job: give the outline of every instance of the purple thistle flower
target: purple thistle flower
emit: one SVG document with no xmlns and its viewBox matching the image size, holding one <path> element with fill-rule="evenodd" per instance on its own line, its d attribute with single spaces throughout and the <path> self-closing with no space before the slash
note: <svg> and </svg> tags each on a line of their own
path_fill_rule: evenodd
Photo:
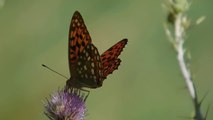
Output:
<svg viewBox="0 0 213 120">
<path fill-rule="evenodd" d="M 72 89 L 69 91 L 70 90 L 64 91 L 66 90 L 61 90 L 51 95 L 49 101 L 47 98 L 47 102 L 45 104 L 45 110 L 44 114 L 51 120 L 84 120 L 86 111 L 85 101 L 86 97 L 83 95 L 82 95 L 80 90 L 76 90 Z"/>
</svg>

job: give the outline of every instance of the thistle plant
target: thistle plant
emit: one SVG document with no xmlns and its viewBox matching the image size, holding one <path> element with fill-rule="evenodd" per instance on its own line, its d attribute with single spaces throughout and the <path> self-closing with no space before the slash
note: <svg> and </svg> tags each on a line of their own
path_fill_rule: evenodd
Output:
<svg viewBox="0 0 213 120">
<path fill-rule="evenodd" d="M 188 90 L 191 97 L 193 101 L 194 108 L 195 114 L 193 117 L 194 120 L 206 120 L 206 116 L 204 117 L 201 112 L 200 108 L 202 101 L 202 99 L 201 102 L 199 102 L 195 85 L 193 82 L 193 78 L 192 73 L 190 69 L 190 65 L 191 59 L 189 52 L 184 45 L 184 44 L 186 40 L 186 33 L 188 29 L 189 28 L 193 25 L 201 23 L 204 19 L 206 17 L 203 17 L 199 18 L 195 24 L 192 24 L 188 18 L 186 13 L 189 9 L 191 4 L 191 1 L 187 0 L 167 0 L 165 6 L 168 11 L 167 18 L 167 24 L 165 24 L 165 28 L 166 36 L 167 34 L 169 40 L 173 46 L 175 51 L 176 51 L 178 64 L 179 64 L 180 70 L 184 79 Z"/>
<path fill-rule="evenodd" d="M 52 94 L 49 99 L 48 98 L 45 104 L 45 112 L 44 112 L 47 117 L 51 120 L 84 120 L 86 112 L 86 110 L 85 101 L 87 96 L 84 96 L 81 92 L 81 90 L 77 89 L 73 89 L 69 90 L 60 90 L 57 92 Z"/>
</svg>

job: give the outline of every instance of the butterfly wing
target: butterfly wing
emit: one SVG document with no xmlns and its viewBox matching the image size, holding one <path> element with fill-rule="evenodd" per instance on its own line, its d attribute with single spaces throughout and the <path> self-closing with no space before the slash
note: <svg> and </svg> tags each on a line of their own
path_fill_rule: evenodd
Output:
<svg viewBox="0 0 213 120">
<path fill-rule="evenodd" d="M 85 48 L 82 53 L 79 54 L 79 57 L 76 69 L 77 73 L 78 79 L 82 85 L 82 86 L 92 88 L 96 88 L 102 86 L 102 80 L 103 82 L 102 73 L 102 66 L 100 56 L 96 47 L 92 44 L 88 44 Z"/>
<path fill-rule="evenodd" d="M 123 49 L 127 42 L 127 39 L 122 40 L 110 48 L 106 51 L 100 56 L 97 49 L 92 43 L 91 38 L 82 17 L 78 11 L 76 11 L 73 16 L 71 21 L 69 35 L 68 51 L 69 65 L 70 73 L 72 74 L 70 79 L 67 82 L 67 86 L 70 87 L 81 88 L 83 87 L 96 88 L 101 86 L 103 81 L 107 76 L 107 75 L 111 73 L 116 69 L 117 69 L 120 64 L 121 60 L 118 57 Z"/>
<path fill-rule="evenodd" d="M 127 43 L 128 40 L 126 39 L 124 39 L 120 41 L 104 52 L 101 56 L 101 60 L 103 67 L 103 77 L 105 77 L 105 78 L 110 74 L 116 69 L 118 69 L 118 65 L 119 66 L 121 61 L 118 57 Z"/>
<path fill-rule="evenodd" d="M 70 27 L 68 49 L 69 67 L 71 75 L 71 77 L 68 81 L 67 83 L 69 87 L 74 87 L 78 88 L 85 87 L 94 88 L 98 87 L 102 85 L 102 65 L 100 60 L 100 56 L 97 49 L 91 42 L 91 38 L 82 17 L 78 11 L 76 11 L 73 16 L 71 22 Z"/>
<path fill-rule="evenodd" d="M 79 58 L 79 54 L 81 54 L 82 53 L 84 49 L 87 44 L 91 43 L 91 38 L 85 24 L 83 19 L 79 12 L 77 11 L 76 11 L 73 16 L 71 20 L 70 28 L 69 33 L 68 54 L 69 52 L 68 56 L 69 64 L 70 73 L 72 73 L 72 76 L 75 77 L 77 76 L 75 68 L 76 68 L 76 64 Z"/>
</svg>

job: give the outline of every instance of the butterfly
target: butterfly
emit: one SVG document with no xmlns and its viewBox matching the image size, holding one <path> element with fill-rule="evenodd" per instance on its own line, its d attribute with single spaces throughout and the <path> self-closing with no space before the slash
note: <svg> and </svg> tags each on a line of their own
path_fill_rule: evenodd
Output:
<svg viewBox="0 0 213 120">
<path fill-rule="evenodd" d="M 118 69 L 119 64 L 120 66 L 121 61 L 118 57 L 127 43 L 128 39 L 124 39 L 120 41 L 107 50 L 102 54 L 100 55 L 97 48 L 95 46 L 92 42 L 91 38 L 88 31 L 81 14 L 77 11 L 76 10 L 71 20 L 70 28 L 69 32 L 68 51 L 68 56 L 69 68 L 71 76 L 70 79 L 67 80 L 66 85 L 67 88 L 77 88 L 81 89 L 83 87 L 92 88 L 96 88 L 101 87 L 104 79 L 115 70 Z"/>
</svg>

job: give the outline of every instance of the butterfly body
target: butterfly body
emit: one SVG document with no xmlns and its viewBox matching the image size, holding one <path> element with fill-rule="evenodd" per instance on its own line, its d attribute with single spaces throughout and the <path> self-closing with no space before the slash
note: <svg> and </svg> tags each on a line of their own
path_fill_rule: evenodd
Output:
<svg viewBox="0 0 213 120">
<path fill-rule="evenodd" d="M 71 76 L 70 79 L 68 79 L 66 84 L 67 88 L 77 88 L 81 89 L 82 87 L 93 88 L 97 88 L 102 86 L 103 80 L 119 66 L 121 61 L 118 57 L 120 54 L 122 50 L 127 43 L 127 39 L 123 39 L 103 53 L 101 56 L 98 51 L 98 50 L 92 43 L 92 41 L 88 31 L 85 25 L 82 17 L 78 11 L 76 11 L 73 16 L 71 21 L 70 28 L 69 36 L 68 51 L 68 56 L 70 72 Z"/>
</svg>

